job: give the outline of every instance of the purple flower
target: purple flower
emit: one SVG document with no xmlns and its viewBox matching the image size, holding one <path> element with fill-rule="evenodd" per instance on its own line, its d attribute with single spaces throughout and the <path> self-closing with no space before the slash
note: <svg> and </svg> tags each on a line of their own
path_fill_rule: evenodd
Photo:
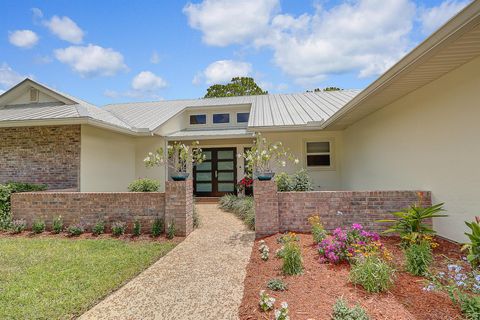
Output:
<svg viewBox="0 0 480 320">
<path fill-rule="evenodd" d="M 351 227 L 352 230 L 362 230 L 363 228 L 363 226 L 362 225 L 357 223 L 353 223 Z"/>
</svg>

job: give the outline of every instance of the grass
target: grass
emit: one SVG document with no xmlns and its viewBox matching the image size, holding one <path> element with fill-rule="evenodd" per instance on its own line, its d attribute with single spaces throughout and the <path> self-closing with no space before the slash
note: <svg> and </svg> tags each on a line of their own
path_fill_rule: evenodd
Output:
<svg viewBox="0 0 480 320">
<path fill-rule="evenodd" d="M 174 247 L 175 243 L 141 242 L 129 242 L 112 239 L 78 239 L 26 238 L 16 237 L 14 238 L 0 238 L 0 319 L 68 319 L 82 314 L 102 298 L 116 289 L 143 270 Z"/>
<path fill-rule="evenodd" d="M 256 229 L 255 228 L 255 216 L 254 201 L 252 196 L 238 197 L 232 194 L 228 194 L 220 198 L 219 204 L 220 208 L 228 212 L 234 213 L 238 217 L 252 230 Z"/>
</svg>

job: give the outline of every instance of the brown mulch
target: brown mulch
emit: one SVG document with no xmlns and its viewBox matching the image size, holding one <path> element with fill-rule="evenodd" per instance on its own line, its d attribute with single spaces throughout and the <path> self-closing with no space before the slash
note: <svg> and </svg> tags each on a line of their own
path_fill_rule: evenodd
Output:
<svg viewBox="0 0 480 320">
<path fill-rule="evenodd" d="M 278 235 L 264 238 L 270 250 L 270 257 L 268 261 L 261 260 L 258 248 L 258 239 L 255 243 L 247 269 L 243 299 L 239 311 L 239 319 L 274 319 L 273 311 L 267 313 L 261 312 L 258 306 L 260 290 L 265 290 L 276 299 L 275 307 L 279 306 L 281 302 L 285 301 L 289 303 L 290 316 L 291 320 L 304 319 L 316 320 L 325 319 L 330 319 L 333 305 L 337 298 L 342 297 L 348 301 L 350 305 L 357 303 L 363 307 L 372 319 L 399 319 L 439 320 L 462 319 L 460 312 L 452 303 L 446 294 L 439 292 L 428 292 L 421 290 L 427 283 L 425 279 L 413 276 L 402 271 L 403 254 L 398 245 L 398 238 L 383 238 L 382 240 L 394 256 L 394 262 L 400 271 L 396 275 L 395 284 L 387 293 L 369 294 L 360 287 L 356 287 L 348 281 L 349 272 L 350 268 L 348 264 L 333 265 L 320 263 L 318 254 L 310 234 L 299 234 L 304 262 L 304 274 L 297 276 L 283 276 L 281 269 L 281 259 L 275 258 L 275 251 L 282 246 L 276 242 Z M 453 259 L 460 259 L 459 245 L 438 238 L 440 245 L 434 252 L 437 267 L 446 264 L 446 257 Z M 266 285 L 268 281 L 273 278 L 281 279 L 288 284 L 288 290 L 283 292 L 269 290 Z"/>
</svg>

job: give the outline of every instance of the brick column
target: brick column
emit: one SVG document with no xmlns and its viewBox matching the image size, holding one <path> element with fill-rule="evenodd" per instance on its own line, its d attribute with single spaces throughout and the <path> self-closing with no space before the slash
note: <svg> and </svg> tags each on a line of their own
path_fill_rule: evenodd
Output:
<svg viewBox="0 0 480 320">
<path fill-rule="evenodd" d="M 255 180 L 254 185 L 255 219 L 255 227 L 256 237 L 259 238 L 265 236 L 274 234 L 279 232 L 278 200 L 276 181 L 263 181 Z"/>
<path fill-rule="evenodd" d="M 176 229 L 176 234 L 180 236 L 186 236 L 193 231 L 193 184 L 192 180 L 187 180 L 185 181 L 166 181 L 165 194 L 165 229 L 172 220 L 174 221 Z"/>
</svg>

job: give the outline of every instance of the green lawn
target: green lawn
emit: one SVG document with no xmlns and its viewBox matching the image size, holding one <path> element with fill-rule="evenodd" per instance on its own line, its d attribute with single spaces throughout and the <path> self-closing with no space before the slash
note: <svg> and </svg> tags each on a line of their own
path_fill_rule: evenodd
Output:
<svg viewBox="0 0 480 320">
<path fill-rule="evenodd" d="M 72 239 L 46 238 L 16 238 L 0 238 L 0 319 L 68 319 L 82 314 L 102 298 L 136 275 L 173 248 L 175 243 L 137 242 L 129 242 L 113 239 Z"/>
</svg>

